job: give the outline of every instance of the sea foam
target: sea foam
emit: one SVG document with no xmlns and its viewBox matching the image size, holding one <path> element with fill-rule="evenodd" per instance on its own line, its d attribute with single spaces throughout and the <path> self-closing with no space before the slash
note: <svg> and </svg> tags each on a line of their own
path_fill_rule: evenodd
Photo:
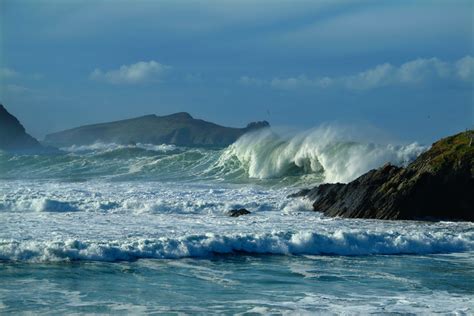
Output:
<svg viewBox="0 0 474 316">
<path fill-rule="evenodd" d="M 380 166 L 388 162 L 398 165 L 405 165 L 412 161 L 427 148 L 416 143 L 405 145 L 387 144 L 383 145 L 371 142 L 353 141 L 348 133 L 338 128 L 326 126 L 299 133 L 290 137 L 284 137 L 268 129 L 246 134 L 224 151 L 218 162 L 219 166 L 224 166 L 235 160 L 239 161 L 250 177 L 262 179 L 271 178 L 278 178 L 290 175 L 315 174 L 323 174 L 323 182 L 347 182 L 352 180 L 369 170 Z"/>
<path fill-rule="evenodd" d="M 401 254 L 426 254 L 470 251 L 474 250 L 474 232 L 459 234 L 430 233 L 424 232 L 407 235 L 392 232 L 382 233 L 368 232 L 360 230 L 336 230 L 332 232 L 278 232 L 254 234 L 240 234 L 222 235 L 210 233 L 173 238 L 110 240 L 112 241 L 93 241 L 72 239 L 40 242 L 36 241 L 12 241 L 4 240 L 0 241 L 0 259 L 5 260 L 36 261 L 68 261 L 83 260 L 106 261 L 130 261 L 144 258 L 171 259 L 189 257 L 207 257 L 219 254 L 229 254 L 242 252 L 250 254 L 262 254 L 297 255 L 301 254 L 320 255 L 369 255 L 382 254 L 386 255 Z"/>
<path fill-rule="evenodd" d="M 312 210 L 311 203 L 304 199 L 285 199 L 290 189 L 265 189 L 257 187 L 241 187 L 237 185 L 196 185 L 183 183 L 127 182 L 88 182 L 86 187 L 81 183 L 39 183 L 35 181 L 18 180 L 0 183 L 0 259 L 24 261 L 63 261 L 86 260 L 109 261 L 131 261 L 143 258 L 158 258 L 162 259 L 192 257 L 206 258 L 218 254 L 246 253 L 251 254 L 308 255 L 334 255 L 353 256 L 383 254 L 424 254 L 474 251 L 474 224 L 459 222 L 405 222 L 328 218 Z M 249 209 L 251 214 L 237 218 L 228 217 L 229 209 L 241 207 Z"/>
</svg>

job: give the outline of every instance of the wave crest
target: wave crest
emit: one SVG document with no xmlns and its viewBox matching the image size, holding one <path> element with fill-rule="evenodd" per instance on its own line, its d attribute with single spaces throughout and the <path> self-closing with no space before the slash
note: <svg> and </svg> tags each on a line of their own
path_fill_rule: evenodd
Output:
<svg viewBox="0 0 474 316">
<path fill-rule="evenodd" d="M 106 143 L 99 142 L 89 145 L 75 145 L 68 147 L 61 148 L 61 150 L 72 153 L 95 152 L 100 152 L 113 151 L 121 149 L 131 149 L 138 148 L 150 151 L 163 152 L 167 152 L 176 150 L 178 148 L 174 145 L 170 144 L 163 144 L 159 145 L 149 144 L 136 143 L 136 144 L 125 145 L 113 143 Z"/>
<path fill-rule="evenodd" d="M 320 174 L 325 182 L 347 182 L 352 180 L 371 169 L 378 167 L 387 162 L 399 165 L 407 165 L 427 148 L 416 143 L 406 145 L 384 145 L 351 141 L 346 138 L 339 128 L 323 127 L 298 134 L 290 138 L 283 138 L 269 129 L 244 135 L 222 153 L 216 165 L 222 168 L 230 164 L 237 165 L 236 161 L 240 162 L 240 168 L 244 168 L 249 177 L 261 179 L 276 178 L 287 176 L 297 176 L 311 174 Z"/>
<path fill-rule="evenodd" d="M 391 232 L 370 232 L 359 230 L 344 231 L 337 230 L 332 232 L 313 232 L 305 231 L 293 233 L 289 232 L 279 232 L 256 234 L 219 235 L 210 233 L 176 238 L 141 239 L 117 241 L 84 241 L 72 239 L 61 241 L 0 241 L 0 260 L 41 262 L 46 261 L 131 261 L 144 258 L 165 259 L 174 259 L 188 257 L 207 257 L 217 254 L 233 254 L 237 253 L 260 254 L 299 255 L 305 254 L 312 255 L 344 255 L 349 256 L 382 254 L 386 255 L 401 254 L 425 254 L 470 251 L 474 250 L 474 236 L 472 232 L 456 234 L 417 232 L 407 235 Z"/>
</svg>

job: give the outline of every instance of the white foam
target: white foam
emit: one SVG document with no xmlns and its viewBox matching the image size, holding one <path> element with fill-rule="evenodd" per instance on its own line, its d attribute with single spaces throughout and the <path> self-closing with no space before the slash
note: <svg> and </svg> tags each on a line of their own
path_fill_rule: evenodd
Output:
<svg viewBox="0 0 474 316">
<path fill-rule="evenodd" d="M 347 182 L 352 180 L 367 171 L 389 162 L 399 165 L 406 165 L 427 148 L 414 143 L 405 146 L 389 144 L 384 145 L 368 142 L 354 142 L 350 135 L 340 128 L 326 126 L 297 134 L 289 138 L 283 137 L 268 129 L 244 135 L 224 152 L 218 162 L 218 166 L 225 166 L 237 159 L 250 177 L 259 179 L 276 178 L 295 173 L 324 173 L 324 182 Z M 296 166 L 300 170 L 294 170 Z"/>
<path fill-rule="evenodd" d="M 474 224 L 445 222 L 437 223 L 355 220 L 327 218 L 311 210 L 311 204 L 303 199 L 285 199 L 291 189 L 266 189 L 259 187 L 230 185 L 141 182 L 110 182 L 92 181 L 85 183 L 66 183 L 20 180 L 16 181 L 0 181 L 0 258 L 7 260 L 49 261 L 62 260 L 134 260 L 140 258 L 163 258 L 206 257 L 218 253 L 233 253 L 238 252 L 284 254 L 331 254 L 344 255 L 449 253 L 474 250 Z M 242 207 L 251 211 L 250 215 L 233 218 L 228 216 L 228 210 Z"/>
<path fill-rule="evenodd" d="M 72 212 L 79 211 L 79 208 L 70 202 L 57 200 L 43 197 L 44 198 L 21 199 L 13 201 L 0 201 L 0 210 L 6 211 L 21 212 L 27 211 L 42 212 Z"/>
<path fill-rule="evenodd" d="M 7 260 L 36 261 L 92 260 L 99 261 L 128 261 L 143 258 L 173 259 L 188 257 L 208 257 L 214 254 L 226 254 L 240 252 L 255 254 L 306 254 L 319 255 L 330 254 L 334 255 L 413 254 L 425 254 L 470 251 L 474 250 L 474 233 L 455 235 L 420 233 L 404 236 L 394 233 L 380 233 L 355 230 L 350 231 L 337 230 L 318 233 L 307 231 L 293 233 L 289 232 L 282 232 L 222 235 L 210 233 L 172 238 L 164 237 L 153 239 L 134 238 L 122 240 L 100 241 L 93 241 L 72 239 L 51 241 L 18 241 L 0 240 L 0 259 Z"/>
<path fill-rule="evenodd" d="M 88 145 L 73 145 L 69 147 L 65 147 L 61 148 L 61 150 L 74 153 L 91 152 L 91 151 L 98 152 L 104 152 L 129 148 L 127 149 L 139 148 L 151 151 L 164 152 L 172 151 L 177 149 L 176 145 L 168 144 L 163 144 L 159 145 L 138 143 L 134 144 L 126 145 L 114 143 L 107 143 L 98 142 Z"/>
</svg>

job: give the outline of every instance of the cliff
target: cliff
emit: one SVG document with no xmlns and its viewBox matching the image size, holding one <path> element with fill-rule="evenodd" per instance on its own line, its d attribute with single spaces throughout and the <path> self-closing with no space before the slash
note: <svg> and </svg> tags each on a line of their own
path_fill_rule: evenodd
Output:
<svg viewBox="0 0 474 316">
<path fill-rule="evenodd" d="M 9 113 L 1 103 L 0 106 L 0 150 L 12 151 L 14 152 L 37 151 L 43 151 L 46 149 L 34 138 L 26 133 L 25 129 L 16 117 Z"/>
<path fill-rule="evenodd" d="M 433 144 L 431 149 L 422 154 L 413 162 L 405 168 L 401 168 L 388 164 L 376 170 L 372 170 L 347 184 L 324 184 L 309 190 L 304 190 L 296 195 L 305 196 L 313 201 L 314 211 L 320 211 L 329 216 L 338 216 L 352 218 L 365 218 L 403 220 L 430 219 L 441 220 L 459 220 L 474 221 L 474 131 L 470 130 L 441 140 Z"/>
<path fill-rule="evenodd" d="M 98 142 L 126 144 L 134 143 L 169 144 L 173 144 L 181 146 L 202 146 L 206 147 L 213 146 L 219 147 L 229 145 L 246 132 L 270 126 L 266 121 L 247 124 L 246 128 L 236 128 L 224 127 L 213 123 L 198 119 L 194 119 L 190 114 L 182 112 L 166 116 L 149 115 L 131 119 L 99 124 L 89 125 L 67 130 L 47 135 L 44 142 L 52 145 L 61 147 L 75 145 L 85 145 Z"/>
</svg>

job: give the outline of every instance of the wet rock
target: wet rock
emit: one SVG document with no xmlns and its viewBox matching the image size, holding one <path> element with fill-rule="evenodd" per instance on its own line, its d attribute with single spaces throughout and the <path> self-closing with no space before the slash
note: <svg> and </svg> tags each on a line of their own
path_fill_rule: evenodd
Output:
<svg viewBox="0 0 474 316">
<path fill-rule="evenodd" d="M 251 214 L 251 212 L 246 209 L 242 208 L 240 209 L 234 209 L 229 211 L 229 216 L 232 217 L 238 217 L 244 215 Z"/>
<path fill-rule="evenodd" d="M 421 155 L 405 169 L 388 164 L 378 169 L 370 171 L 351 182 L 346 184 L 337 183 L 320 185 L 310 190 L 298 192 L 293 196 L 304 196 L 313 201 L 313 210 L 322 212 L 326 215 L 353 218 L 366 218 L 400 220 L 415 220 L 419 219 L 440 220 L 457 220 L 474 221 L 474 131 L 470 130 L 441 140 L 433 144 L 431 149 Z"/>
</svg>

